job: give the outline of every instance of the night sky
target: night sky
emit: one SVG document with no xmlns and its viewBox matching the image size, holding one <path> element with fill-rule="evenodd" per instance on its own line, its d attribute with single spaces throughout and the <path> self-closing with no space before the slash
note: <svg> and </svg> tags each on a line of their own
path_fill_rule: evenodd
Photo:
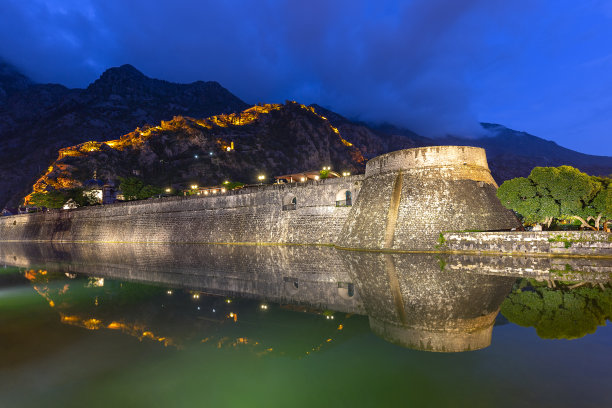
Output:
<svg viewBox="0 0 612 408">
<path fill-rule="evenodd" d="M 495 122 L 548 139 L 575 150 L 591 154 L 612 155 L 612 0 L 528 0 L 454 0 L 376 1 L 342 0 L 278 1 L 86 0 L 0 0 L 0 55 L 39 83 L 56 82 L 72 87 L 85 87 L 109 67 L 130 63 L 150 77 L 179 82 L 214 79 L 248 103 L 296 101 L 308 104 L 318 103 L 351 118 L 372 121 L 386 121 L 407 127 L 429 137 L 449 133 L 465 136 L 480 135 L 478 121 Z"/>
</svg>

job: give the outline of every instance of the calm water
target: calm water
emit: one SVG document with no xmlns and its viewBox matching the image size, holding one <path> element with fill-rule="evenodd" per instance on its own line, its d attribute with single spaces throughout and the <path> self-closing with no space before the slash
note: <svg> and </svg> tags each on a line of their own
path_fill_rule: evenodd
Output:
<svg viewBox="0 0 612 408">
<path fill-rule="evenodd" d="M 502 406 L 575 407 L 612 405 L 612 331 L 607 322 L 612 314 L 611 264 L 584 265 L 582 274 L 564 260 L 547 275 L 524 276 L 535 267 L 526 260 L 471 259 L 434 256 L 352 253 L 321 247 L 149 246 L 104 245 L 32 245 L 0 244 L 0 407 L 100 407 L 203 406 L 228 407 L 389 406 Z"/>
</svg>

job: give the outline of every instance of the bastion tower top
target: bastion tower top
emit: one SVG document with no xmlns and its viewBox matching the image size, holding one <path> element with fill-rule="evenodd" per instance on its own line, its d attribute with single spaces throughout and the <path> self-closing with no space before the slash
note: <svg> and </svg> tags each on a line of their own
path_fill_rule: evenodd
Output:
<svg viewBox="0 0 612 408">
<path fill-rule="evenodd" d="M 490 172 L 484 149 L 464 146 L 434 146 L 396 151 L 374 158 L 367 163 L 365 177 L 358 199 L 350 213 L 337 242 L 340 247 L 365 249 L 414 250 L 434 250 L 441 232 L 452 230 L 507 230 L 520 227 L 520 223 L 514 214 L 503 206 L 496 195 L 497 185 Z"/>
</svg>

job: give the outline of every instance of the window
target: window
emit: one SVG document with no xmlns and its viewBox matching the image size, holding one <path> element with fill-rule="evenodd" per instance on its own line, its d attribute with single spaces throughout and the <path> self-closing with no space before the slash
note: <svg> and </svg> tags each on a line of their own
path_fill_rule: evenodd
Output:
<svg viewBox="0 0 612 408">
<path fill-rule="evenodd" d="M 336 196 L 336 207 L 341 207 L 352 206 L 352 194 L 350 190 L 341 190 Z"/>
<path fill-rule="evenodd" d="M 297 198 L 294 196 L 287 196 L 283 201 L 282 211 L 296 210 L 297 206 Z"/>
</svg>

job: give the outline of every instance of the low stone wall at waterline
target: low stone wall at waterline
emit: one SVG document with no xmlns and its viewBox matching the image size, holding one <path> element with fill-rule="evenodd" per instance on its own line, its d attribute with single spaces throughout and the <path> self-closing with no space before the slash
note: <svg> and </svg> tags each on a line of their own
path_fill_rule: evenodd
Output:
<svg viewBox="0 0 612 408">
<path fill-rule="evenodd" d="M 440 235 L 438 249 L 455 252 L 491 253 L 508 254 L 535 254 L 585 256 L 601 256 L 612 257 L 612 233 L 591 231 L 544 231 L 542 232 L 445 232 Z"/>
</svg>

